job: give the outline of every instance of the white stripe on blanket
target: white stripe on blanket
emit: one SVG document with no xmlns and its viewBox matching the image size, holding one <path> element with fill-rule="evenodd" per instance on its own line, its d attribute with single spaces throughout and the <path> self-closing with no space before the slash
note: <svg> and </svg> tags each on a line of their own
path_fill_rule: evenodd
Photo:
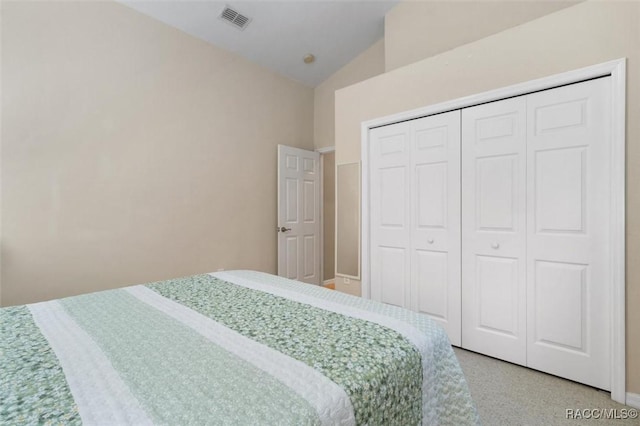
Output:
<svg viewBox="0 0 640 426">
<path fill-rule="evenodd" d="M 83 424 L 88 425 L 149 425 L 153 424 L 134 396 L 115 370 L 108 359 L 90 337 L 75 321 L 57 300 L 27 305 L 37 325 L 55 353 L 64 371 L 68 385 L 76 403 Z"/>
</svg>

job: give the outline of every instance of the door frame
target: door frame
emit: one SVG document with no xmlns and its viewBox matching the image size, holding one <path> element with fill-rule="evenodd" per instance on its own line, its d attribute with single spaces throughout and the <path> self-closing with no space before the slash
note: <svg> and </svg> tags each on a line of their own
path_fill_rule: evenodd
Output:
<svg viewBox="0 0 640 426">
<path fill-rule="evenodd" d="M 512 97 L 606 76 L 611 76 L 612 92 L 611 142 L 610 233 L 611 239 L 610 266 L 610 288 L 611 354 L 610 362 L 611 374 L 611 398 L 615 401 L 622 403 L 626 402 L 625 283 L 625 190 L 626 156 L 625 152 L 626 140 L 626 57 L 615 60 L 570 71 L 432 105 L 366 121 L 361 123 L 361 180 L 362 184 L 361 203 L 361 255 L 362 297 L 370 299 L 369 182 L 369 130 L 378 127 Z"/>
<path fill-rule="evenodd" d="M 324 171 L 324 154 L 335 153 L 335 146 L 328 146 L 330 147 L 318 148 L 314 150 L 320 154 L 320 207 L 321 211 L 320 218 L 321 229 L 320 242 L 321 247 L 320 254 L 320 278 L 321 282 L 320 286 L 326 286 L 326 281 L 324 275 L 324 249 L 325 245 L 324 236 L 325 225 L 324 212 L 324 178 L 325 180 Z"/>
</svg>

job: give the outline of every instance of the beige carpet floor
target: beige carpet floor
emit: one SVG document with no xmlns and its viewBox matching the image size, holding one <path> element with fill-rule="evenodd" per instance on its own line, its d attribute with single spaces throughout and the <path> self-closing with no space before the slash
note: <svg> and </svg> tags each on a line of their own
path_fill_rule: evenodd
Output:
<svg viewBox="0 0 640 426">
<path fill-rule="evenodd" d="M 567 419 L 566 409 L 617 409 L 621 413 L 622 408 L 629 410 L 633 408 L 611 401 L 609 393 L 554 376 L 539 372 L 465 350 L 454 348 L 468 382 L 472 396 L 477 406 L 483 425 L 488 426 L 508 426 L 525 425 L 529 426 L 574 425 L 615 425 L 622 426 L 631 425 L 640 426 L 640 419 Z"/>
</svg>

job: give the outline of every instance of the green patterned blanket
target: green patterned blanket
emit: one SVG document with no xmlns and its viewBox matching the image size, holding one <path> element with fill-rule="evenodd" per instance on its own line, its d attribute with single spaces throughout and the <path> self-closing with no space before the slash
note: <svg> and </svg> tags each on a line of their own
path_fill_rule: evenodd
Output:
<svg viewBox="0 0 640 426">
<path fill-rule="evenodd" d="M 154 283 L 23 306 L 0 309 L 0 424 L 31 424 L 304 425 L 463 425 L 480 423 L 464 378 L 443 329 L 425 317 L 410 311 L 253 271 L 230 271 Z"/>
</svg>

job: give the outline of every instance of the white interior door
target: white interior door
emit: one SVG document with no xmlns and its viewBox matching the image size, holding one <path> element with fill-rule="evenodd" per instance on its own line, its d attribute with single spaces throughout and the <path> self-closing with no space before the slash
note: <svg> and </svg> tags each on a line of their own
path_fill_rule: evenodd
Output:
<svg viewBox="0 0 640 426">
<path fill-rule="evenodd" d="M 460 268 L 460 120 L 460 110 L 409 121 L 410 131 L 411 151 L 410 155 L 411 217 L 410 245 L 411 249 L 411 309 L 426 314 L 444 327 L 453 345 L 461 346 Z"/>
<path fill-rule="evenodd" d="M 467 108 L 462 110 L 462 347 L 522 365 L 526 363 L 526 135 L 526 104 L 524 96 Z"/>
<path fill-rule="evenodd" d="M 609 256 L 610 96 L 610 78 L 601 78 L 533 94 L 527 96 L 528 222 L 527 244 L 528 258 L 528 334 L 527 358 L 529 367 L 534 368 L 604 389 L 610 390 L 609 295 Z"/>
<path fill-rule="evenodd" d="M 319 285 L 321 280 L 320 273 L 320 162 L 319 153 L 286 146 L 278 145 L 278 222 L 277 226 L 278 240 L 278 275 L 292 279 Z"/>
<path fill-rule="evenodd" d="M 370 231 L 371 280 L 370 289 L 372 299 L 397 306 L 409 308 L 410 304 L 410 217 L 409 156 L 411 127 L 407 122 L 373 129 L 370 133 Z"/>
</svg>

